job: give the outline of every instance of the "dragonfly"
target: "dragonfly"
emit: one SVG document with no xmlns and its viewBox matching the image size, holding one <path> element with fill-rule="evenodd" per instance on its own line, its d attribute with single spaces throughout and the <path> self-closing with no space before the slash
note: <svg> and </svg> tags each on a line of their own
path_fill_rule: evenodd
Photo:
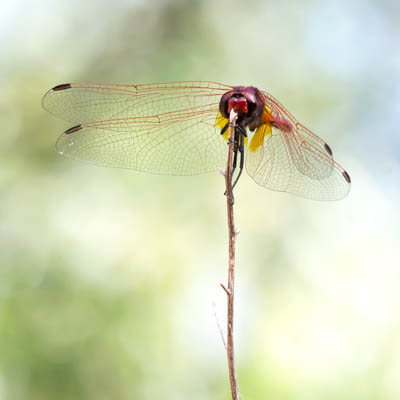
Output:
<svg viewBox="0 0 400 400">
<path fill-rule="evenodd" d="M 192 175 L 217 171 L 226 163 L 229 134 L 229 114 L 232 109 L 238 114 L 234 135 L 234 167 L 240 168 L 234 185 L 245 167 L 249 176 L 260 186 L 277 191 L 286 192 L 312 200 L 340 200 L 348 194 L 351 186 L 350 176 L 342 166 L 335 161 L 330 146 L 298 121 L 278 100 L 268 93 L 251 86 L 234 86 L 204 81 L 192 81 L 129 85 L 74 83 L 60 84 L 49 90 L 43 97 L 42 104 L 46 111 L 75 125 L 62 133 L 56 144 L 56 150 L 61 154 L 71 158 L 103 166 L 126 168 L 155 174 L 178 175 Z"/>
</svg>

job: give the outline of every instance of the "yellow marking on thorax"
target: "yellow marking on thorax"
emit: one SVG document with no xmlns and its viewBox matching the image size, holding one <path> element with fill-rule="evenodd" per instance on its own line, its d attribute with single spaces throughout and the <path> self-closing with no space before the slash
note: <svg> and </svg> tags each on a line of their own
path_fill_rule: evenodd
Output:
<svg viewBox="0 0 400 400">
<path fill-rule="evenodd" d="M 272 137 L 272 129 L 271 124 L 274 120 L 271 109 L 265 105 L 264 112 L 262 117 L 260 126 L 256 130 L 250 142 L 249 149 L 250 151 L 254 152 L 260 147 L 261 147 L 264 141 L 264 137 L 268 135 Z M 216 120 L 215 126 L 220 128 L 221 130 L 225 127 L 228 122 L 228 119 L 223 117 L 219 111 Z M 229 140 L 229 129 L 226 130 L 222 136 L 223 136 L 225 140 Z M 244 145 L 247 146 L 247 136 L 244 140 Z"/>
<path fill-rule="evenodd" d="M 223 117 L 219 111 L 218 113 L 215 126 L 220 128 L 222 130 L 226 125 L 229 122 L 228 119 Z M 222 136 L 227 142 L 229 138 L 229 128 L 227 128 Z M 246 136 L 244 139 L 244 146 L 247 146 L 247 142 L 248 140 Z"/>
<path fill-rule="evenodd" d="M 266 135 L 272 136 L 272 129 L 271 124 L 274 120 L 271 109 L 266 106 L 264 108 L 264 112 L 262 117 L 260 126 L 256 130 L 250 143 L 249 148 L 250 151 L 254 152 L 263 145 L 264 139 Z"/>
</svg>

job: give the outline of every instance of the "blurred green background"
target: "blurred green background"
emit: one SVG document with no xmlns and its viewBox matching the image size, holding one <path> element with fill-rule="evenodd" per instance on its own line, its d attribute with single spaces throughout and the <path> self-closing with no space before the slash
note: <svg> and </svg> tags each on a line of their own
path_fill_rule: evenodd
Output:
<svg viewBox="0 0 400 400">
<path fill-rule="evenodd" d="M 226 359 L 216 321 L 225 326 L 225 296 L 219 284 L 227 279 L 227 229 L 223 179 L 219 174 L 190 177 L 153 176 L 131 171 L 101 168 L 62 158 L 53 149 L 58 134 L 71 126 L 44 112 L 40 103 L 44 92 L 58 83 L 84 82 L 129 84 L 185 80 L 209 80 L 236 85 L 254 85 L 276 96 L 301 122 L 324 138 L 353 179 L 353 188 L 344 201 L 320 203 L 262 189 L 244 174 L 236 190 L 236 222 L 241 231 L 237 241 L 237 303 L 236 326 L 237 372 L 242 399 L 334 399 L 391 400 L 400 398 L 400 211 L 400 146 L 398 117 L 400 110 L 400 3 L 396 0 L 372 1 L 175 1 L 5 1 L 1 2 L 0 27 L 0 399 L 14 400 L 37 399 L 173 399 L 230 399 Z"/>
</svg>

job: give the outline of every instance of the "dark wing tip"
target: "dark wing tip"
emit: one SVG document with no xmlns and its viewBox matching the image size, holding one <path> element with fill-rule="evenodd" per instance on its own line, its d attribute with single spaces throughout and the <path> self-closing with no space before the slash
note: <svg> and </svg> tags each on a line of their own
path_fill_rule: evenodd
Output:
<svg viewBox="0 0 400 400">
<path fill-rule="evenodd" d="M 344 178 L 349 184 L 351 183 L 351 179 L 349 175 L 346 171 L 343 171 L 342 174 Z"/>
<path fill-rule="evenodd" d="M 326 142 L 324 145 L 324 147 L 327 153 L 331 156 L 333 155 L 332 151 L 330 147 Z"/>
<path fill-rule="evenodd" d="M 65 134 L 70 134 L 75 132 L 83 128 L 84 127 L 80 124 L 78 125 L 77 125 L 68 129 L 63 133 Z"/>
<path fill-rule="evenodd" d="M 60 84 L 52 88 L 53 91 L 57 91 L 69 89 L 72 87 L 70 83 L 65 83 L 67 84 Z"/>
</svg>

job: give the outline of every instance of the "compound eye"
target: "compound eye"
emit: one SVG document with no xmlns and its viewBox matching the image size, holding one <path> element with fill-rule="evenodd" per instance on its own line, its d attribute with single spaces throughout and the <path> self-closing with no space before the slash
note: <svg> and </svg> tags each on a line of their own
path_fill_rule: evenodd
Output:
<svg viewBox="0 0 400 400">
<path fill-rule="evenodd" d="M 228 111 L 228 102 L 232 95 L 232 92 L 226 92 L 221 98 L 219 106 L 219 110 L 221 114 L 224 118 L 229 118 Z"/>
</svg>

